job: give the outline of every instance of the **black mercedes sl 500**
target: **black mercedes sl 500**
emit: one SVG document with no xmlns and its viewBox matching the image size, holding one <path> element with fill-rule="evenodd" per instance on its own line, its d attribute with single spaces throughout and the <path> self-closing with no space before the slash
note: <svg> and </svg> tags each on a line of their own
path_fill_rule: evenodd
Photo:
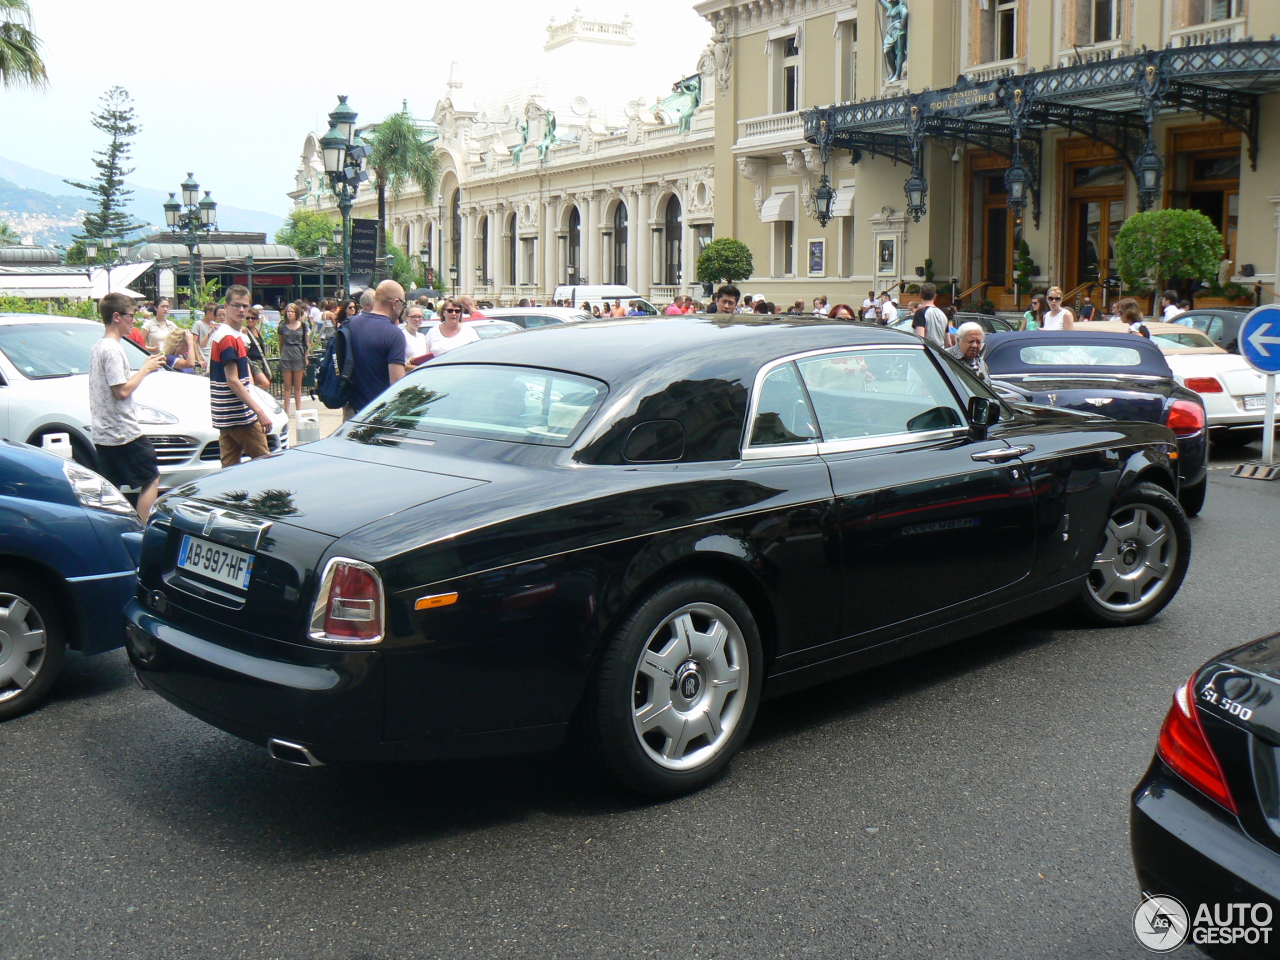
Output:
<svg viewBox="0 0 1280 960">
<path fill-rule="evenodd" d="M 724 316 L 616 320 L 547 327 L 469 345 L 407 375 L 328 439 L 217 474 L 174 491 L 159 503 L 145 533 L 138 594 L 126 609 L 127 649 L 142 683 L 194 715 L 297 764 L 495 754 L 554 749 L 566 738 L 631 788 L 663 796 L 696 789 L 722 769 L 747 737 L 761 697 L 791 691 L 1071 602 L 1098 623 L 1144 621 L 1171 601 L 1191 555 L 1189 526 L 1177 500 L 1176 440 L 1164 426 L 1001 401 L 958 365 L 913 335 L 862 324 Z"/>
<path fill-rule="evenodd" d="M 1167 946 L 1171 949 L 1186 939 L 1214 958 L 1273 958 L 1280 954 L 1280 783 L 1280 635 L 1274 635 L 1220 654 L 1201 667 L 1178 690 L 1159 734 L 1155 758 L 1133 794 L 1130 815 L 1131 848 L 1137 876 L 1145 897 L 1175 897 L 1179 908 L 1167 912 Z"/>
<path fill-rule="evenodd" d="M 995 334 L 987 338 L 985 354 L 992 378 L 1006 397 L 1018 397 L 1034 403 L 1099 413 L 1118 420 L 1142 420 L 1167 425 L 1178 438 L 1179 498 L 1186 514 L 1194 516 L 1202 509 L 1207 491 L 1209 439 L 1202 396 L 1178 383 L 1161 350 L 1154 342 L 1134 334 L 1099 331 L 1079 328 L 1069 331 L 1032 331 Z"/>
</svg>

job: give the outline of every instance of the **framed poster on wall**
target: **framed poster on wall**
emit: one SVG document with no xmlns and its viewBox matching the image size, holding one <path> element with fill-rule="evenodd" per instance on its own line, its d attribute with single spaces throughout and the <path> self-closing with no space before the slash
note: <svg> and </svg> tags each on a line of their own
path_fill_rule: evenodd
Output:
<svg viewBox="0 0 1280 960">
<path fill-rule="evenodd" d="M 877 274 L 897 275 L 896 261 L 896 238 L 882 238 L 878 240 L 877 257 Z"/>
<path fill-rule="evenodd" d="M 810 239 L 808 243 L 808 275 L 812 277 L 820 277 L 825 276 L 825 239 Z"/>
</svg>

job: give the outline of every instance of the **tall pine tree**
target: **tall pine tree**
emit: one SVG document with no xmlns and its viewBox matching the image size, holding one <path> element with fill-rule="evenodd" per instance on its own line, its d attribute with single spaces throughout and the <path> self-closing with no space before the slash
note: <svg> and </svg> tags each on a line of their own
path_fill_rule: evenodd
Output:
<svg viewBox="0 0 1280 960">
<path fill-rule="evenodd" d="M 100 240 L 106 237 L 122 239 L 145 226 L 126 212 L 125 205 L 132 192 L 124 186 L 124 180 L 135 168 L 124 168 L 130 157 L 132 139 L 140 132 L 130 96 L 124 88 L 115 85 L 102 96 L 100 110 L 93 115 L 92 125 L 110 138 L 106 149 L 95 152 L 93 162 L 98 172 L 90 183 L 66 181 L 70 186 L 89 192 L 94 198 L 96 209 L 87 212 L 82 223 L 82 233 L 73 236 L 81 250 L 84 241 L 89 239 Z"/>
</svg>

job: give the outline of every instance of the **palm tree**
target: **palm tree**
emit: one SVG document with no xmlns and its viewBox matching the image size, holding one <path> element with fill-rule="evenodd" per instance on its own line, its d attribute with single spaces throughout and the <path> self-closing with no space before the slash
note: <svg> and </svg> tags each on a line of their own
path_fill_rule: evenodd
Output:
<svg viewBox="0 0 1280 960">
<path fill-rule="evenodd" d="M 21 237 L 13 228 L 10 224 L 4 222 L 0 222 L 0 246 L 9 245 L 18 245 L 21 241 Z"/>
<path fill-rule="evenodd" d="M 45 65 L 40 55 L 40 41 L 31 28 L 31 16 L 27 0 L 0 0 L 0 86 L 42 88 L 48 83 Z"/>
<path fill-rule="evenodd" d="M 378 202 L 378 216 L 381 226 L 379 233 L 378 252 L 379 264 L 384 261 L 386 249 L 386 202 L 389 194 L 393 201 L 398 200 L 406 187 L 412 184 L 419 186 L 428 205 L 435 195 L 439 174 L 439 158 L 422 130 L 408 112 L 407 107 L 389 116 L 371 133 L 372 143 L 368 164 L 372 171 Z"/>
</svg>

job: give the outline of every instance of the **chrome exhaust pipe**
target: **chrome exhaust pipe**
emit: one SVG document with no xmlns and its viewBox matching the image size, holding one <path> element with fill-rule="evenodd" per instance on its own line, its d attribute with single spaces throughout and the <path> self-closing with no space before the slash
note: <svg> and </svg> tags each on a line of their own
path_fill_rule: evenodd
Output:
<svg viewBox="0 0 1280 960">
<path fill-rule="evenodd" d="M 273 759 L 288 764 L 305 767 L 316 767 L 324 765 L 322 761 L 318 760 L 305 746 L 280 739 L 273 738 L 268 741 L 267 748 L 269 754 Z"/>
</svg>

